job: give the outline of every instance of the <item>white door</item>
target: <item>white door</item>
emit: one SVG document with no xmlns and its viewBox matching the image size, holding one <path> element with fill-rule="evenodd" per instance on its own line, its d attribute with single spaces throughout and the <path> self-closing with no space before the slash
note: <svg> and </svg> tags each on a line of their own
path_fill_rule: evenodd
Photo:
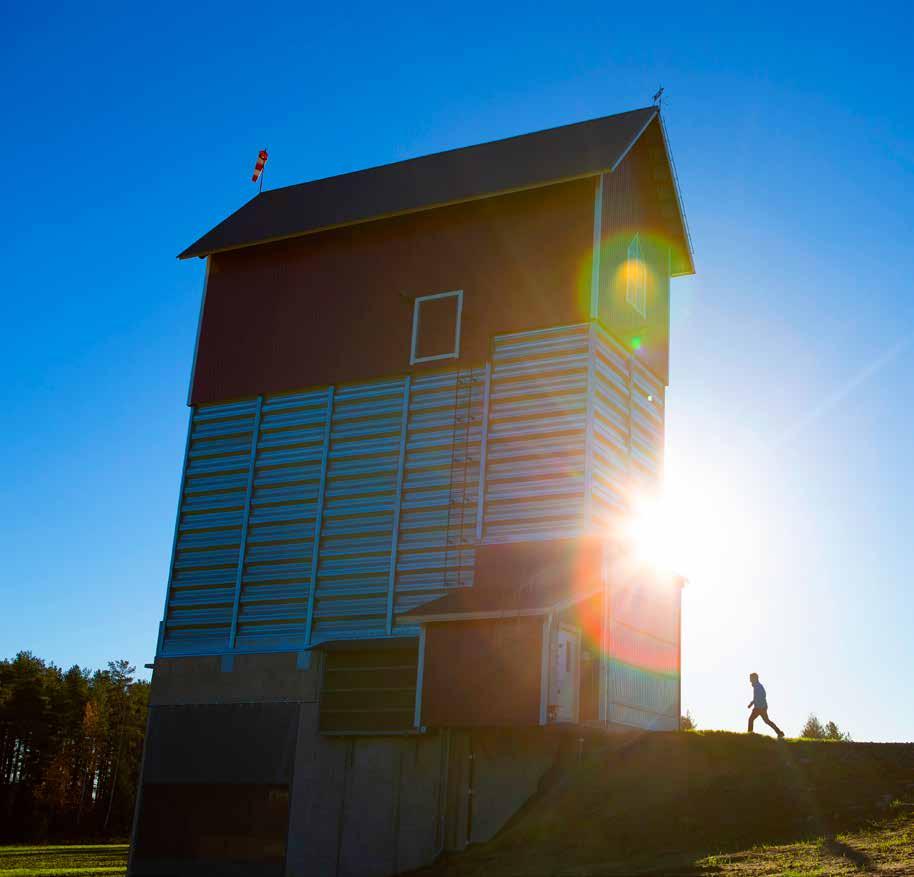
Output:
<svg viewBox="0 0 914 877">
<path fill-rule="evenodd" d="M 578 656 L 577 652 L 578 638 L 574 631 L 561 627 L 557 634 L 557 641 L 554 655 L 553 680 L 553 695 L 552 699 L 554 720 L 561 722 L 575 722 L 575 712 L 577 669 Z"/>
</svg>

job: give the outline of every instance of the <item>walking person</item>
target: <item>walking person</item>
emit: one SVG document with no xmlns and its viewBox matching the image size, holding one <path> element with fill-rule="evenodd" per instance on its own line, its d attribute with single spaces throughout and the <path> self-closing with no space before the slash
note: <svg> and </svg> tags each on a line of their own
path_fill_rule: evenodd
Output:
<svg viewBox="0 0 914 877">
<path fill-rule="evenodd" d="M 757 673 L 751 673 L 749 678 L 753 689 L 753 698 L 747 706 L 752 709 L 748 722 L 748 733 L 754 733 L 753 728 L 754 722 L 756 718 L 761 717 L 764 722 L 775 731 L 779 739 L 785 736 L 783 732 L 768 716 L 768 709 L 766 693 L 764 686 L 760 683 L 759 678 Z"/>
</svg>

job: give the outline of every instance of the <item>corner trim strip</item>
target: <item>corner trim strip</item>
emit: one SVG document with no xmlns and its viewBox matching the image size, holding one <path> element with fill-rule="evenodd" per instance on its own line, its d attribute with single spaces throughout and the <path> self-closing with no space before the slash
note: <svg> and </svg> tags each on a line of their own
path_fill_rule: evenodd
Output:
<svg viewBox="0 0 914 877">
<path fill-rule="evenodd" d="M 235 648 L 241 593 L 246 551 L 246 543 L 256 466 L 256 461 L 259 439 L 263 400 L 263 395 L 258 395 L 257 400 L 257 405 L 252 432 L 249 467 L 240 539 L 238 562 L 236 572 L 235 590 L 230 631 L 228 642 L 229 649 Z"/>
</svg>

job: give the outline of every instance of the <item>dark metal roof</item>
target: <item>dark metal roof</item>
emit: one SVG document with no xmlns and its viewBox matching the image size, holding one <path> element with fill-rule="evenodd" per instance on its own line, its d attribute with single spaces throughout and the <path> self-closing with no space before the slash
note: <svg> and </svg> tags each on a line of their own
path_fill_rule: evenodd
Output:
<svg viewBox="0 0 914 877">
<path fill-rule="evenodd" d="M 541 615 L 572 606 L 600 594 L 603 584 L 603 543 L 597 538 L 585 538 L 525 543 L 507 543 L 477 546 L 473 586 L 460 588 L 402 614 L 399 618 L 402 623 L 419 624 L 446 621 L 494 619 Z M 652 582 L 667 578 L 683 588 L 687 580 L 675 573 L 661 573 L 645 564 L 633 565 L 627 563 L 620 569 L 621 579 L 643 579 L 646 575 Z"/>
<path fill-rule="evenodd" d="M 459 589 L 405 613 L 399 620 L 409 623 L 421 623 L 435 620 L 545 614 L 559 606 L 570 605 L 593 596 L 600 587 L 602 544 L 596 540 L 552 540 L 539 543 L 509 543 L 478 547 L 473 587 Z"/>
<path fill-rule="evenodd" d="M 494 591 L 475 587 L 462 588 L 414 609 L 398 618 L 405 623 L 426 623 L 434 621 L 493 618 L 508 618 L 520 616 L 545 615 L 561 606 L 570 605 L 591 597 L 600 592 L 596 586 L 587 590 L 573 589 L 569 586 L 563 587 L 556 580 L 543 587 L 522 587 Z"/>
<path fill-rule="evenodd" d="M 650 107 L 450 151 L 269 191 L 256 196 L 180 254 L 182 259 L 250 246 L 360 222 L 585 177 L 614 169 L 658 114 L 657 107 Z"/>
</svg>

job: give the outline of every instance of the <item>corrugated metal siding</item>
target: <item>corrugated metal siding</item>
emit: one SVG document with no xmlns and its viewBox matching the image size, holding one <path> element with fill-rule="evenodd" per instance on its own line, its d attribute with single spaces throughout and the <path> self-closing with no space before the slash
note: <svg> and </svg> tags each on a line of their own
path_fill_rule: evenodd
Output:
<svg viewBox="0 0 914 877">
<path fill-rule="evenodd" d="M 238 614 L 236 646 L 243 649 L 272 648 L 304 643 L 308 605 L 311 588 L 311 567 L 321 487 L 321 471 L 331 393 L 326 388 L 306 393 L 273 397 L 263 400 Z"/>
<path fill-rule="evenodd" d="M 589 325 L 576 325 L 496 337 L 492 357 L 493 367 L 488 432 L 486 486 L 483 538 L 485 542 L 497 542 L 570 537 L 582 534 L 585 524 L 584 507 Z"/>
<path fill-rule="evenodd" d="M 392 544 L 395 522 L 401 438 L 404 425 L 404 401 L 410 389 L 404 378 L 338 389 L 334 403 L 322 529 L 320 539 L 313 630 L 314 640 L 337 635 L 381 635 L 385 632 Z"/>
<path fill-rule="evenodd" d="M 476 521 L 479 480 L 485 369 L 474 369 L 415 378 L 412 382 L 399 529 L 394 612 L 399 614 L 442 595 L 448 588 L 472 586 L 475 557 Z"/>
<path fill-rule="evenodd" d="M 678 727 L 680 672 L 679 662 L 680 612 L 681 590 L 679 584 L 648 575 L 628 582 L 610 581 L 610 609 L 607 718 L 612 722 L 646 728 L 674 730 Z"/>
<path fill-rule="evenodd" d="M 656 491 L 660 485 L 663 467 L 665 387 L 634 356 L 600 327 L 593 325 L 593 367 L 592 487 L 592 523 L 598 527 L 610 526 L 626 508 L 632 497 Z"/>
<path fill-rule="evenodd" d="M 199 408 L 193 415 L 162 649 L 163 654 L 296 649 L 331 637 L 383 636 L 393 631 L 397 614 L 442 594 L 447 588 L 472 585 L 485 373 L 482 368 L 344 387 Z M 319 551 L 314 555 L 315 532 L 319 528 Z"/>
<path fill-rule="evenodd" d="M 257 399 L 223 405 L 201 406 L 192 417 L 169 588 L 164 627 L 165 642 L 177 653 L 184 651 L 221 651 L 228 647 L 232 618 L 242 527 L 245 514 L 252 445 L 259 404 Z"/>
</svg>

